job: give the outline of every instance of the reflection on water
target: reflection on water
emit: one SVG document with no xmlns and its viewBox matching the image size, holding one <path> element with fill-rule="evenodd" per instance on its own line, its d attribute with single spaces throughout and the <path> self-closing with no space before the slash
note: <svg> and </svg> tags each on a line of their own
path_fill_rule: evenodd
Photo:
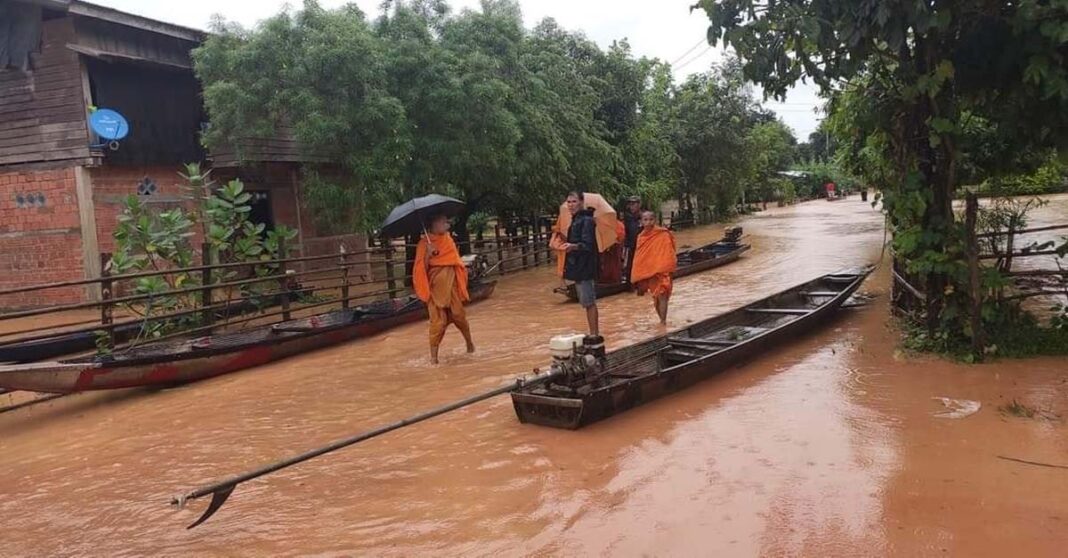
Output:
<svg viewBox="0 0 1068 558">
<path fill-rule="evenodd" d="M 918 487 L 947 489 L 928 478 L 932 449 L 968 454 L 945 440 L 979 439 L 973 425 L 997 420 L 995 398 L 1005 393 L 1058 405 L 1068 387 L 1047 387 L 1059 369 L 1039 363 L 1036 380 L 1011 384 L 986 370 L 904 360 L 893 353 L 893 333 L 886 329 L 885 293 L 872 308 L 848 312 L 828 327 L 686 391 L 574 433 L 517 424 L 507 398 L 491 400 L 243 485 L 214 519 L 193 531 L 184 530 L 205 504 L 176 512 L 165 505 L 173 494 L 481 390 L 545 363 L 549 336 L 585 327 L 582 312 L 551 293 L 553 272 L 548 268 L 505 277 L 493 298 L 469 309 L 479 353 L 467 356 L 460 336 L 451 331 L 442 349 L 443 366 L 427 363 L 425 324 L 409 325 L 369 339 L 176 389 L 78 395 L 0 416 L 0 514 L 6 529 L 2 552 L 17 555 L 275 555 L 279 554 L 608 555 L 868 555 L 906 550 L 921 553 L 957 542 L 952 520 L 920 512 L 938 507 L 938 501 L 911 496 Z M 883 233 L 881 214 L 855 199 L 769 210 L 742 221 L 753 247 L 738 263 L 677 281 L 668 327 L 684 326 L 833 270 L 878 261 Z M 622 295 L 601 301 L 602 329 L 613 348 L 662 333 L 649 299 Z M 1014 425 L 1009 450 L 1025 439 L 1049 452 L 1068 449 L 1061 426 Z M 985 401 L 973 417 L 932 425 L 931 396 Z M 680 232 L 679 245 L 695 245 L 719 238 L 721 226 Z M 1040 502 L 1066 502 L 1068 494 L 1049 487 L 1033 491 Z M 1050 504 L 1033 506 L 1035 530 L 1050 527 Z M 883 269 L 863 288 L 884 294 L 887 280 Z"/>
</svg>

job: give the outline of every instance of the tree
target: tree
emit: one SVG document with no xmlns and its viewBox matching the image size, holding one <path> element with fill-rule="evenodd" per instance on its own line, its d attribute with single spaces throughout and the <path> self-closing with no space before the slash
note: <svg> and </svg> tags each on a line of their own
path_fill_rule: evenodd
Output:
<svg viewBox="0 0 1068 558">
<path fill-rule="evenodd" d="M 790 130 L 779 119 L 754 125 L 749 131 L 746 138 L 748 158 L 751 169 L 745 188 L 751 194 L 753 199 L 759 199 L 766 206 L 767 202 L 785 187 L 785 179 L 776 173 L 786 170 L 795 160 L 796 140 Z"/>
<path fill-rule="evenodd" d="M 746 137 L 751 114 L 755 105 L 737 64 L 731 61 L 712 72 L 692 76 L 678 88 L 674 97 L 672 117 L 672 142 L 676 153 L 680 179 L 677 188 L 677 194 L 685 210 L 692 210 L 690 200 L 695 199 L 702 205 L 711 207 L 716 216 L 729 214 L 741 198 L 749 169 L 743 154 L 746 148 Z"/>
<path fill-rule="evenodd" d="M 325 174 L 316 182 L 323 188 L 308 188 L 307 197 L 323 210 L 340 207 L 349 214 L 364 215 L 366 206 L 385 199 L 398 174 L 397 161 L 405 157 L 409 147 L 402 133 L 405 107 L 390 93 L 383 51 L 363 13 L 352 4 L 338 10 L 325 10 L 312 0 L 305 0 L 304 9 L 294 14 L 285 11 L 261 23 L 253 32 L 223 21 L 214 21 L 211 36 L 193 52 L 194 68 L 203 85 L 204 102 L 212 124 L 202 139 L 208 147 L 234 146 L 241 157 L 246 139 L 272 136 L 290 128 L 306 149 L 328 159 L 343 172 Z"/>
<path fill-rule="evenodd" d="M 908 2 L 903 0 L 875 0 L 859 3 L 847 0 L 701 0 L 698 5 L 710 16 L 709 40 L 731 45 L 743 59 L 745 75 L 776 97 L 784 97 L 787 88 L 803 77 L 811 78 L 829 95 L 846 93 L 854 142 L 882 161 L 895 176 L 884 176 L 883 203 L 895 232 L 893 244 L 912 272 L 925 278 L 927 327 L 933 332 L 941 326 L 958 327 L 956 309 L 946 310 L 947 293 L 963 293 L 961 236 L 955 225 L 951 202 L 960 179 L 961 139 L 967 130 L 967 116 L 979 116 L 991 124 L 999 137 L 1019 152 L 1040 149 L 1065 141 L 1068 110 L 1068 3 L 1030 0 L 1009 3 L 978 0 Z"/>
</svg>

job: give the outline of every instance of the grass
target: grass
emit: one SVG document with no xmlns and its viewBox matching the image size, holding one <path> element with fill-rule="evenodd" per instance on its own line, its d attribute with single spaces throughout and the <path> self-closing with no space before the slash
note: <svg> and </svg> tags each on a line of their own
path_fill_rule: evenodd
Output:
<svg viewBox="0 0 1068 558">
<path fill-rule="evenodd" d="M 1023 314 L 1016 318 L 986 325 L 986 345 L 983 358 L 1028 358 L 1040 356 L 1057 356 L 1068 355 L 1068 328 L 1044 327 L 1028 314 Z M 962 331 L 940 331 L 932 335 L 917 320 L 905 318 L 899 323 L 903 336 L 903 344 L 906 349 L 916 352 L 937 354 L 957 361 L 971 363 L 977 360 L 971 349 L 971 339 Z"/>
</svg>

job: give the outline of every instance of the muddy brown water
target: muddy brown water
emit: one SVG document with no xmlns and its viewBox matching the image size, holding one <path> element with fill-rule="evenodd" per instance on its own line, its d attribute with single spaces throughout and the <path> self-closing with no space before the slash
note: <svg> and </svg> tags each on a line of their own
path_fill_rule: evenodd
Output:
<svg viewBox="0 0 1068 558">
<path fill-rule="evenodd" d="M 491 387 L 545 363 L 549 336 L 583 327 L 581 312 L 552 295 L 553 272 L 545 268 L 504 278 L 493 298 L 469 309 L 479 353 L 467 356 L 457 333 L 449 332 L 440 368 L 427 364 L 425 323 L 402 327 L 372 338 L 176 389 L 83 394 L 0 415 L 0 555 L 20 556 L 519 555 L 683 556 L 1062 555 L 1068 544 L 1068 471 L 998 459 L 998 455 L 1068 466 L 1068 360 L 1050 358 L 969 367 L 900 353 L 887 316 L 888 275 L 883 265 L 862 289 L 878 296 L 873 303 L 756 360 L 685 391 L 574 433 L 518 424 L 505 396 L 352 447 L 241 486 L 214 519 L 190 532 L 183 528 L 203 510 L 206 500 L 179 511 L 168 507 L 170 497 L 200 485 Z M 668 327 L 684 326 L 842 267 L 879 260 L 883 231 L 882 216 L 856 198 L 772 210 L 743 220 L 754 249 L 735 264 L 678 281 Z M 649 300 L 621 294 L 601 302 L 602 329 L 615 348 L 662 333 Z M 697 244 L 719 236 L 720 226 L 681 232 L 678 244 Z M 1040 412 L 1022 419 L 998 410 L 1014 399 Z M 1048 219 L 1068 214 L 1068 198 L 1059 198 Z"/>
</svg>

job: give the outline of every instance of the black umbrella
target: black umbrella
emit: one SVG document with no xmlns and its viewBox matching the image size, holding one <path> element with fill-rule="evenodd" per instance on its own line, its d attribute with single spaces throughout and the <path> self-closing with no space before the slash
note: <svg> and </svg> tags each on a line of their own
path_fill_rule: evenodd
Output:
<svg viewBox="0 0 1068 558">
<path fill-rule="evenodd" d="M 393 209 L 380 228 L 381 235 L 392 238 L 409 235 L 417 235 L 426 232 L 426 219 L 431 216 L 443 214 L 447 217 L 453 217 L 460 213 L 465 206 L 464 202 L 453 198 L 436 194 L 431 194 L 402 203 Z"/>
</svg>

